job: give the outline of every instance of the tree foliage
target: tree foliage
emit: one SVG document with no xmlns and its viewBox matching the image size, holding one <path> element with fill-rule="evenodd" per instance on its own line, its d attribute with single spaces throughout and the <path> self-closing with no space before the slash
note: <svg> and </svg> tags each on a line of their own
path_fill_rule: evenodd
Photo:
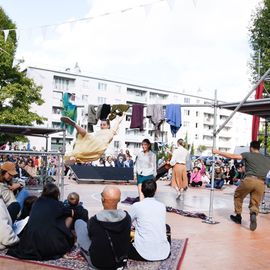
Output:
<svg viewBox="0 0 270 270">
<path fill-rule="evenodd" d="M 27 78 L 26 73 L 20 71 L 21 60 L 15 65 L 13 65 L 17 46 L 16 31 L 10 31 L 6 42 L 3 31 L 0 31 L 0 124 L 26 125 L 42 124 L 45 119 L 36 113 L 31 111 L 31 106 L 34 104 L 40 105 L 44 102 L 41 96 L 41 87 L 36 85 L 32 79 Z M 5 13 L 4 11 L 0 6 L 0 30 L 9 29 L 15 29 L 16 25 L 11 20 Z M 8 141 L 10 142 L 25 139 L 23 136 L 12 136 L 5 134 L 0 134 L 0 145 Z"/>
<path fill-rule="evenodd" d="M 252 50 L 253 50 L 251 63 L 250 63 L 252 78 L 254 82 L 270 68 L 270 0 L 263 0 L 261 4 L 257 7 L 251 18 L 251 24 L 249 29 L 250 35 L 250 42 Z M 270 86 L 269 82 L 265 82 L 265 96 L 270 96 L 266 93 L 270 91 Z M 259 72 L 259 61 L 260 63 L 260 75 Z"/>
</svg>

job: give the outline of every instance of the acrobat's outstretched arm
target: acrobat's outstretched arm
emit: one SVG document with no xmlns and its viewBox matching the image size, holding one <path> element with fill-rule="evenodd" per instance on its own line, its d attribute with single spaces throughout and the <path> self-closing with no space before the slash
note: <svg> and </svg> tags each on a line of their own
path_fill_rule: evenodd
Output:
<svg viewBox="0 0 270 270">
<path fill-rule="evenodd" d="M 125 117 L 125 113 L 124 112 L 122 116 L 117 118 L 116 121 L 116 122 L 113 128 L 114 132 L 115 131 L 116 133 L 119 128 L 120 124 L 124 118 Z"/>
</svg>

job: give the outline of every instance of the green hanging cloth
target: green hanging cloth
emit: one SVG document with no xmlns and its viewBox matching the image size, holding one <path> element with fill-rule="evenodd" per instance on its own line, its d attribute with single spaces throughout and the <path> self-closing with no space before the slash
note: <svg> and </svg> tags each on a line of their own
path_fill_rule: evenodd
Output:
<svg viewBox="0 0 270 270">
<path fill-rule="evenodd" d="M 75 122 L 77 122 L 77 106 L 71 103 L 70 100 L 71 94 L 69 93 L 63 93 L 63 105 L 62 116 L 64 116 L 68 117 L 74 121 Z M 65 123 L 61 122 L 61 128 L 66 127 L 67 130 L 69 134 L 73 134 L 74 128 L 74 127 L 69 125 L 65 125 Z"/>
</svg>

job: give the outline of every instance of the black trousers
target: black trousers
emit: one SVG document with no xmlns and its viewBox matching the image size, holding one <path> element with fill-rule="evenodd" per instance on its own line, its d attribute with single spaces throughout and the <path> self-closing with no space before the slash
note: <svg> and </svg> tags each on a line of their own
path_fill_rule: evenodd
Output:
<svg viewBox="0 0 270 270">
<path fill-rule="evenodd" d="M 202 186 L 202 181 L 200 181 L 196 183 L 195 182 L 191 182 L 191 186 L 194 187 L 198 186 Z"/>
<path fill-rule="evenodd" d="M 18 202 L 14 202 L 10 204 L 7 208 L 8 211 L 11 217 L 12 221 L 13 224 L 14 222 L 17 218 L 18 215 L 20 211 L 20 206 Z"/>
</svg>

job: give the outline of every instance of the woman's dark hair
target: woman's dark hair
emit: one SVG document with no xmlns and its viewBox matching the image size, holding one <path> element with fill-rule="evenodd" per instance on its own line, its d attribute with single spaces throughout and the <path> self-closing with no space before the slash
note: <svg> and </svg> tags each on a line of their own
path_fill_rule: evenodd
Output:
<svg viewBox="0 0 270 270">
<path fill-rule="evenodd" d="M 153 180 L 147 180 L 142 183 L 142 192 L 145 198 L 150 197 L 154 197 L 157 187 L 157 185 L 155 181 Z"/>
<path fill-rule="evenodd" d="M 151 141 L 150 143 L 149 139 L 144 139 L 142 142 L 143 145 L 144 143 L 148 145 L 149 152 L 151 149 Z"/>
<path fill-rule="evenodd" d="M 41 195 L 42 197 L 46 197 L 56 199 L 54 200 L 59 200 L 60 194 L 59 188 L 56 185 L 52 183 L 47 183 L 44 187 Z"/>
</svg>

